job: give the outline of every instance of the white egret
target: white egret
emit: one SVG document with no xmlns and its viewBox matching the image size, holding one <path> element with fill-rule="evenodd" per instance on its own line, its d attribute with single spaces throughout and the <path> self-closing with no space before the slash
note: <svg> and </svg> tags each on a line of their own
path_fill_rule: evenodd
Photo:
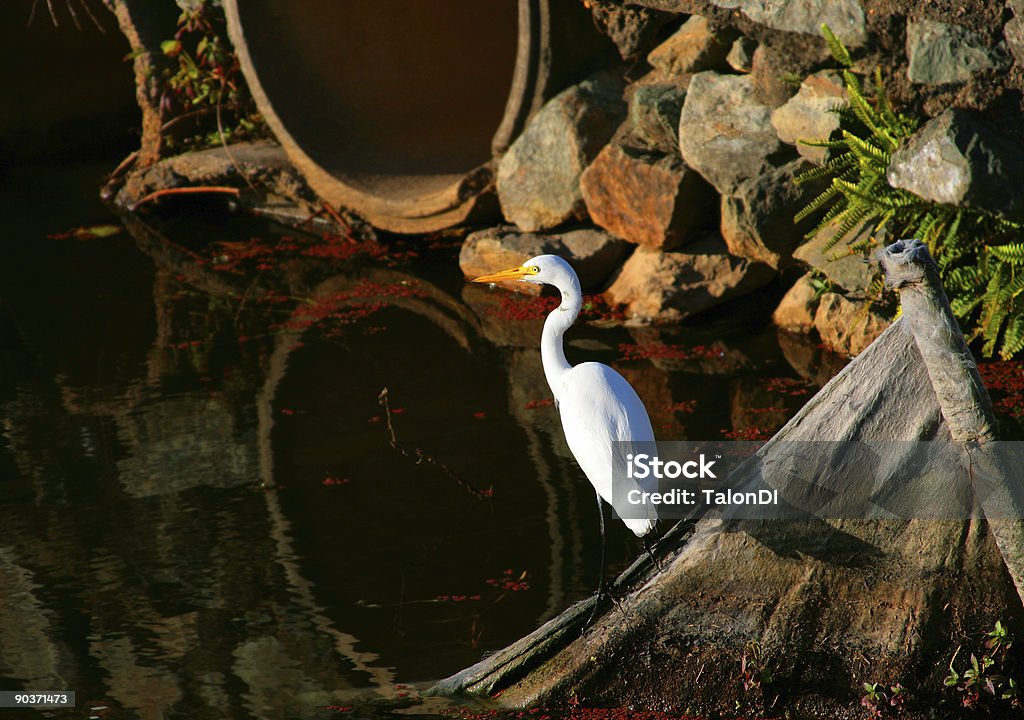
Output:
<svg viewBox="0 0 1024 720">
<path fill-rule="evenodd" d="M 602 499 L 615 507 L 613 499 L 613 472 L 616 453 L 622 455 L 626 443 L 654 443 L 655 437 L 646 409 L 633 387 L 615 370 L 603 363 L 587 362 L 572 366 L 567 362 L 563 348 L 563 336 L 576 320 L 582 308 L 582 292 L 578 276 L 568 262 L 555 255 L 541 255 L 528 260 L 521 266 L 476 278 L 472 282 L 497 282 L 510 280 L 554 286 L 561 293 L 561 304 L 546 317 L 541 340 L 541 353 L 544 372 L 557 407 L 568 446 L 596 492 L 602 538 L 602 551 L 599 596 L 604 589 L 605 533 Z M 657 517 L 652 505 L 646 503 L 628 513 L 619 513 L 627 527 L 642 539 L 653 530 Z M 639 482 L 629 479 L 620 471 L 618 497 L 623 499 L 630 490 L 657 492 L 657 480 Z"/>
</svg>

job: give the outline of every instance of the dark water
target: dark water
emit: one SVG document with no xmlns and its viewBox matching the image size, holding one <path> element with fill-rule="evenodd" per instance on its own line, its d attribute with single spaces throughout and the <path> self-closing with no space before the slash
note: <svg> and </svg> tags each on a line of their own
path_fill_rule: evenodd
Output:
<svg viewBox="0 0 1024 720">
<path fill-rule="evenodd" d="M 465 287 L 455 263 L 457 239 L 389 245 L 390 262 L 361 251 L 347 260 L 267 259 L 262 270 L 195 262 L 215 241 L 290 243 L 288 230 L 243 216 L 172 205 L 108 239 L 46 239 L 74 227 L 120 222 L 94 199 L 104 164 L 15 170 L 3 180 L 0 300 L 0 689 L 74 689 L 79 707 L 66 717 L 306 718 L 438 713 L 446 703 L 418 698 L 419 690 L 523 635 L 594 590 L 599 544 L 593 493 L 566 449 L 541 371 L 537 346 L 541 320 L 514 320 L 523 310 L 488 288 Z M 840 364 L 818 349 L 735 319 L 748 313 L 733 309 L 700 326 L 673 332 L 587 325 L 573 332 L 569 361 L 595 359 L 614 364 L 638 387 L 661 438 L 757 437 L 781 425 Z M 617 522 L 610 526 L 610 569 L 622 569 L 642 548 Z M 392 448 L 378 394 L 386 385 L 398 442 L 448 467 L 417 463 Z"/>
</svg>

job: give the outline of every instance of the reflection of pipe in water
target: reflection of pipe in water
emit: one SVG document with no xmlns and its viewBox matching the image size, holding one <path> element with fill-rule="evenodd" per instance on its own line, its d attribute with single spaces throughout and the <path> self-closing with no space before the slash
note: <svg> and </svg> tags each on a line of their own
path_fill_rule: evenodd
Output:
<svg viewBox="0 0 1024 720">
<path fill-rule="evenodd" d="M 566 544 L 571 548 L 572 556 L 571 568 L 581 563 L 582 543 L 575 515 L 576 503 L 566 503 L 566 508 L 571 517 L 567 523 L 560 516 L 560 501 L 559 486 L 551 480 L 558 475 L 552 466 L 550 447 L 563 441 L 556 418 L 554 424 L 536 415 L 526 416 L 537 411 L 523 409 L 526 403 L 537 398 L 528 396 L 528 389 L 539 388 L 547 389 L 539 354 L 532 350 L 518 350 L 511 353 L 507 365 L 509 372 L 509 402 L 511 413 L 523 430 L 527 440 L 527 451 L 535 469 L 534 477 L 546 498 L 545 517 L 550 540 L 549 589 L 547 605 L 537 621 L 543 623 L 565 608 L 566 592 L 564 581 L 566 569 Z M 564 536 L 568 530 L 568 541 Z"/>
<path fill-rule="evenodd" d="M 54 635 L 47 612 L 35 596 L 35 589 L 40 586 L 33 582 L 31 573 L 17 564 L 12 550 L 6 547 L 0 547 L 0 585 L 5 589 L 0 595 L 0 668 L 5 674 L 22 680 L 27 688 L 71 689 L 65 680 L 60 669 L 60 650 L 52 644 L 51 639 Z"/>
</svg>

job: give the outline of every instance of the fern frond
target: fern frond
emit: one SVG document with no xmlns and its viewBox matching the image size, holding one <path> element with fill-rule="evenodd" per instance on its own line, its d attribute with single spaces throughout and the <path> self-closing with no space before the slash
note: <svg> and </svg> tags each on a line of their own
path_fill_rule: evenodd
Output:
<svg viewBox="0 0 1024 720">
<path fill-rule="evenodd" d="M 839 189 L 834 185 L 830 185 L 827 189 L 814 198 L 794 216 L 794 223 L 799 223 L 824 206 L 835 199 L 840 193 Z"/>
<path fill-rule="evenodd" d="M 1009 360 L 1015 355 L 1024 350 L 1024 313 L 1018 313 L 1009 319 L 1003 338 L 1000 354 L 1001 358 L 1005 360 Z"/>
<path fill-rule="evenodd" d="M 1004 245 L 990 246 L 988 249 L 992 256 L 1002 261 L 1015 265 L 1024 264 L 1024 243 L 1013 243 Z"/>
<path fill-rule="evenodd" d="M 842 42 L 832 31 L 826 23 L 821 24 L 821 30 L 831 53 L 836 62 L 843 67 L 848 68 L 852 66 L 853 62 L 848 50 Z"/>
</svg>

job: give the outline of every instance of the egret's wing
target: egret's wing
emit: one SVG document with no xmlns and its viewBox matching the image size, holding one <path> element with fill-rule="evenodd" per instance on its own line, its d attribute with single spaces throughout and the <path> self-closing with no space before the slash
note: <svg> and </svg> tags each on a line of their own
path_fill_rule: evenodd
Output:
<svg viewBox="0 0 1024 720">
<path fill-rule="evenodd" d="M 655 438 L 648 415 L 637 393 L 621 375 L 608 366 L 598 363 L 584 363 L 573 368 L 568 372 L 560 394 L 559 410 L 568 446 L 589 480 L 603 499 L 612 505 L 613 455 L 617 442 L 653 443 Z M 638 537 L 647 534 L 653 527 L 656 516 L 654 508 L 648 505 L 647 518 L 622 520 Z M 632 484 L 624 490 L 638 489 L 649 492 L 657 491 L 657 480 L 648 480 L 641 482 L 621 479 Z"/>
</svg>

